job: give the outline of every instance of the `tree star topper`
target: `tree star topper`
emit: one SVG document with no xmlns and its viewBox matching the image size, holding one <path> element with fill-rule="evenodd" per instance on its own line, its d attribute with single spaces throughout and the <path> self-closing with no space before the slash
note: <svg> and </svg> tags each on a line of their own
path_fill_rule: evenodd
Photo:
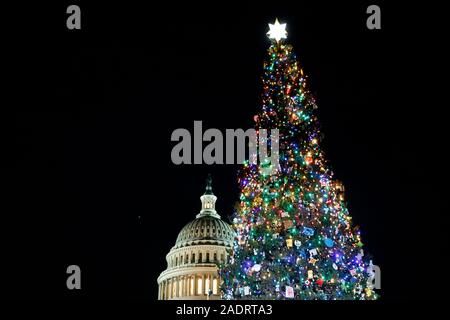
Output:
<svg viewBox="0 0 450 320">
<path fill-rule="evenodd" d="M 269 38 L 271 39 L 275 39 L 277 42 L 281 40 L 282 39 L 287 38 L 286 25 L 286 23 L 280 24 L 277 18 L 276 19 L 274 24 L 268 24 L 270 29 L 269 32 L 267 32 Z"/>
</svg>

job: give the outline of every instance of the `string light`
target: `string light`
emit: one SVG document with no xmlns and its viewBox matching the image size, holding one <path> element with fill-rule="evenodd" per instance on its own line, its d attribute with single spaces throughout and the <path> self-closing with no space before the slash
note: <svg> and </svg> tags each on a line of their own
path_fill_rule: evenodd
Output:
<svg viewBox="0 0 450 320">
<path fill-rule="evenodd" d="M 245 163 L 238 177 L 241 190 L 240 202 L 232 224 L 238 236 L 235 241 L 230 263 L 221 266 L 220 275 L 223 280 L 222 293 L 225 299 L 251 298 L 256 299 L 285 299 L 287 291 L 293 289 L 295 299 L 318 299 L 322 300 L 343 299 L 377 299 L 378 295 L 367 284 L 368 276 L 359 229 L 352 228 L 343 193 L 344 187 L 335 179 L 320 147 L 321 134 L 315 110 L 317 105 L 307 86 L 306 77 L 293 52 L 292 46 L 280 40 L 286 38 L 285 24 L 280 24 L 277 19 L 274 25 L 270 25 L 269 37 L 274 40 L 268 50 L 267 60 L 264 64 L 262 110 L 254 117 L 256 130 L 260 128 L 278 128 L 280 135 L 280 171 L 275 175 L 262 175 L 257 165 Z"/>
</svg>

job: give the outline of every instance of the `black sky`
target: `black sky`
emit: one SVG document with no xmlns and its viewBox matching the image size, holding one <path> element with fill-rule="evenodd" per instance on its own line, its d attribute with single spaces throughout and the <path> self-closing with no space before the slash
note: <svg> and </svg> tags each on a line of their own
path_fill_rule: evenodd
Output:
<svg viewBox="0 0 450 320">
<path fill-rule="evenodd" d="M 400 92 L 401 77 L 409 77 L 404 60 L 415 62 L 400 50 L 412 36 L 396 20 L 399 10 L 382 6 L 382 30 L 368 30 L 365 25 L 367 3 L 331 4 L 294 1 L 290 3 L 219 5 L 168 4 L 164 6 L 113 4 L 95 6 L 82 1 L 82 31 L 70 31 L 65 28 L 65 4 L 43 7 L 45 19 L 27 20 L 36 28 L 15 28 L 21 35 L 12 39 L 15 75 L 10 82 L 21 85 L 15 101 L 14 161 L 4 170 L 12 180 L 10 192 L 4 195 L 9 208 L 6 217 L 8 245 L 5 262 L 7 281 L 1 290 L 13 297 L 43 298 L 126 298 L 157 299 L 156 277 L 166 267 L 164 257 L 173 244 L 179 231 L 199 211 L 206 175 L 212 172 L 214 193 L 218 196 L 217 210 L 226 220 L 239 196 L 236 180 L 237 165 L 173 165 L 170 160 L 170 132 L 179 127 L 193 130 L 193 120 L 202 120 L 205 128 L 250 128 L 260 104 L 262 65 L 268 47 L 267 24 L 277 17 L 288 24 L 288 37 L 309 79 L 309 86 L 316 95 L 319 117 L 325 137 L 323 148 L 337 178 L 344 183 L 351 217 L 361 228 L 366 251 L 382 269 L 382 296 L 386 299 L 414 298 L 417 281 L 399 281 L 398 271 L 410 262 L 415 250 L 410 246 L 421 229 L 412 223 L 427 207 L 422 198 L 427 174 L 421 167 L 422 159 L 416 148 L 428 138 L 411 124 L 421 120 L 410 104 L 393 102 L 392 96 Z M 65 268 L 72 263 L 80 265 L 83 275 L 83 291 L 70 293 L 65 286 Z M 29 286 L 30 265 L 36 277 L 34 286 Z M 22 11 L 25 20 L 36 11 Z M 405 271 L 403 279 L 413 275 L 412 271 Z"/>
</svg>

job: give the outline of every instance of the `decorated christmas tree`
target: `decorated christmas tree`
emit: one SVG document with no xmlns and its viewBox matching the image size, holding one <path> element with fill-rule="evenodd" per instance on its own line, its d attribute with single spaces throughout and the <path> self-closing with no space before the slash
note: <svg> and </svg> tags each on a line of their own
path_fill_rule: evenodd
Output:
<svg viewBox="0 0 450 320">
<path fill-rule="evenodd" d="M 317 105 L 307 86 L 306 77 L 293 52 L 292 46 L 286 43 L 286 25 L 275 20 L 268 33 L 271 43 L 264 66 L 262 104 L 262 110 L 255 117 L 255 129 L 279 129 L 279 167 L 274 175 L 263 169 L 264 164 L 245 163 L 239 175 L 241 194 L 233 221 L 237 236 L 228 263 L 219 267 L 222 280 L 222 294 L 224 299 L 286 299 L 321 300 L 344 299 L 376 299 L 377 295 L 371 283 L 371 268 L 364 256 L 359 228 L 353 226 L 346 205 L 343 186 L 335 179 L 321 149 L 322 135 L 315 111 Z"/>
</svg>

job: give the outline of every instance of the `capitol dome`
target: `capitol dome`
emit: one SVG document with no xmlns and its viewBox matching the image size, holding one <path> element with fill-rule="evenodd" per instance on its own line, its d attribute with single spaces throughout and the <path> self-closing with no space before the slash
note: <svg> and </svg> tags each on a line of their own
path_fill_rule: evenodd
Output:
<svg viewBox="0 0 450 320">
<path fill-rule="evenodd" d="M 209 215 L 203 215 L 205 216 L 198 217 L 194 220 L 188 223 L 180 232 L 177 238 L 174 248 L 178 248 L 195 245 L 204 244 L 209 244 L 231 246 L 233 239 L 233 229 L 225 222 L 219 218 Z"/>
<path fill-rule="evenodd" d="M 174 245 L 166 256 L 167 268 L 158 278 L 159 291 L 157 299 L 164 300 L 187 300 L 220 299 L 220 281 L 217 265 L 226 262 L 228 253 L 231 249 L 234 238 L 234 232 L 230 225 L 223 221 L 215 209 L 216 196 L 212 192 L 212 182 L 209 176 L 205 193 L 200 197 L 202 204 L 201 210 L 194 220 L 185 225 L 180 232 Z"/>
</svg>

